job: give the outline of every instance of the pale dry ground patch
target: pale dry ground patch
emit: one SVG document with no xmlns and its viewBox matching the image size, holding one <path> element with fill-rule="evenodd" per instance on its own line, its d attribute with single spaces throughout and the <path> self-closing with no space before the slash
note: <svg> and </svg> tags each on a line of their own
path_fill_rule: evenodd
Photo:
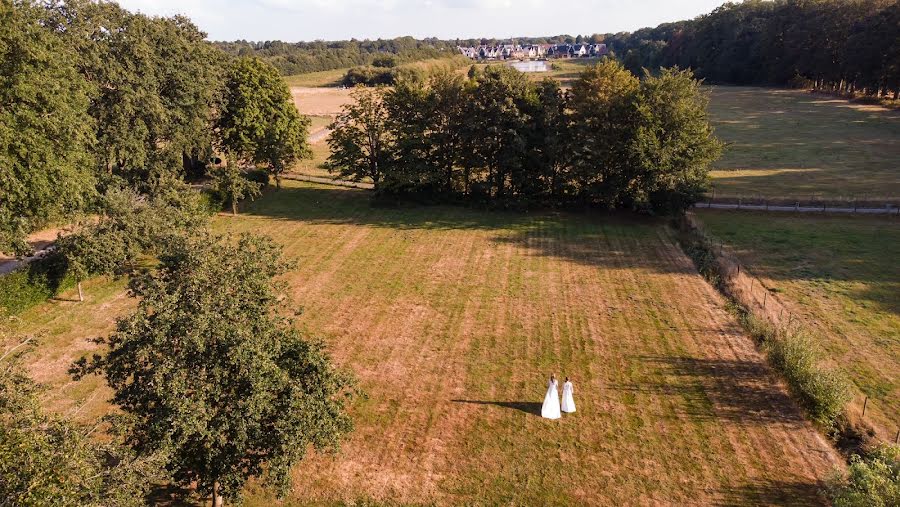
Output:
<svg viewBox="0 0 900 507">
<path fill-rule="evenodd" d="M 339 114 L 343 106 L 350 103 L 352 100 L 350 95 L 353 89 L 348 88 L 323 88 L 301 87 L 291 87 L 290 90 L 295 103 L 300 113 L 305 115 L 316 116 L 331 116 Z"/>
<path fill-rule="evenodd" d="M 337 455 L 313 455 L 295 470 L 295 488 L 283 505 L 334 504 L 364 500 L 393 503 L 559 505 L 820 503 L 818 484 L 841 459 L 802 414 L 712 288 L 704 282 L 678 248 L 664 222 L 626 217 L 550 214 L 490 213 L 451 207 L 372 208 L 366 192 L 285 181 L 282 191 L 270 191 L 237 217 L 221 216 L 214 221 L 217 231 L 265 233 L 283 245 L 286 256 L 298 264 L 284 279 L 294 303 L 284 311 L 300 313 L 296 325 L 325 340 L 337 364 L 354 372 L 368 396 L 351 407 L 356 429 Z M 50 405 L 64 410 L 82 400 L 109 398 L 97 379 L 71 383 L 61 365 L 92 349 L 85 339 L 111 331 L 114 317 L 128 311 L 134 303 L 123 296 L 121 282 L 100 280 L 88 288 L 89 303 L 51 302 L 27 312 L 17 330 L 45 334 L 32 371 L 48 370 L 41 379 L 64 388 Z M 558 421 L 547 421 L 537 415 L 550 372 L 573 378 L 578 412 Z M 256 487 L 249 488 L 248 505 L 270 505 L 274 498 Z"/>
</svg>

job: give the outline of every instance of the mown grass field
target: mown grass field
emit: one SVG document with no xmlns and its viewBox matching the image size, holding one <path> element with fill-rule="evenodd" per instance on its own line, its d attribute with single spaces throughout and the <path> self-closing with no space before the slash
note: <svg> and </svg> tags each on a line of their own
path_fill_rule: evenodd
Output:
<svg viewBox="0 0 900 507">
<path fill-rule="evenodd" d="M 900 111 L 851 103 L 845 100 L 798 91 L 756 88 L 714 86 L 708 88 L 711 94 L 710 113 L 717 134 L 728 146 L 722 159 L 714 164 L 713 185 L 717 196 L 755 196 L 807 199 L 811 197 L 837 199 L 900 200 Z"/>
<path fill-rule="evenodd" d="M 855 409 L 861 412 L 864 396 L 870 397 L 866 418 L 882 427 L 884 438 L 893 439 L 900 423 L 900 264 L 897 253 L 900 249 L 900 219 L 885 217 L 808 216 L 699 210 L 697 214 L 711 233 L 729 245 L 748 268 L 793 309 L 793 313 L 814 331 L 814 336 L 834 363 L 848 372 L 861 393 L 854 401 Z"/>
<path fill-rule="evenodd" d="M 237 217 L 221 216 L 214 221 L 217 231 L 265 233 L 278 241 L 298 266 L 284 278 L 303 329 L 326 340 L 336 363 L 355 372 L 369 397 L 352 407 L 357 429 L 337 456 L 314 456 L 297 468 L 295 489 L 285 505 L 332 504 L 361 500 L 441 504 L 592 505 L 673 503 L 747 505 L 764 503 L 819 504 L 818 484 L 841 459 L 804 418 L 715 293 L 678 248 L 664 222 L 629 217 L 486 212 L 450 207 L 372 208 L 366 192 L 287 182 L 280 192 L 270 191 Z M 14 330 L 43 334 L 43 342 L 32 357 L 32 372 L 51 387 L 46 404 L 88 420 L 103 413 L 108 392 L 96 378 L 74 383 L 64 374 L 68 363 L 95 346 L 87 338 L 110 333 L 114 318 L 132 308 L 120 281 L 100 279 L 86 285 L 87 303 L 78 304 L 69 293 L 21 315 Z M 550 372 L 573 377 L 579 411 L 559 421 L 544 420 L 537 415 Z M 248 505 L 271 505 L 271 496 L 251 487 Z"/>
</svg>

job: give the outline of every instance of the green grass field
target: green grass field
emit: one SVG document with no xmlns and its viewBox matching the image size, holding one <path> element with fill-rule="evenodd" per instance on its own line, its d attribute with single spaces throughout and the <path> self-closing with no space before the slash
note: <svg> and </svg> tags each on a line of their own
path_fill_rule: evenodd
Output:
<svg viewBox="0 0 900 507">
<path fill-rule="evenodd" d="M 217 231 L 265 233 L 280 242 L 298 267 L 284 277 L 303 330 L 325 339 L 337 363 L 354 371 L 369 397 L 352 407 L 356 430 L 337 456 L 313 456 L 295 470 L 295 489 L 284 505 L 336 504 L 361 500 L 402 504 L 537 505 L 689 504 L 820 504 L 819 483 L 842 460 L 806 420 L 717 295 L 676 245 L 665 222 L 624 216 L 484 212 L 452 207 L 372 208 L 367 192 L 287 182 L 280 192 L 270 191 L 235 217 L 224 215 L 214 220 Z M 97 347 L 88 339 L 111 332 L 115 318 L 134 307 L 119 281 L 97 279 L 86 286 L 87 302 L 79 304 L 70 293 L 24 313 L 14 324 L 15 332 L 40 334 L 43 342 L 32 357 L 31 371 L 52 388 L 45 401 L 49 407 L 89 421 L 103 413 L 109 393 L 97 378 L 74 382 L 65 375 L 69 362 Z M 550 372 L 574 378 L 578 412 L 559 421 L 547 421 L 537 415 Z M 271 505 L 273 500 L 265 491 L 249 488 L 247 505 Z"/>
<path fill-rule="evenodd" d="M 866 416 L 884 428 L 883 437 L 892 439 L 900 423 L 900 261 L 900 221 L 895 217 L 854 217 L 808 216 L 701 210 L 698 215 L 711 233 L 731 246 L 742 261 L 787 303 L 795 309 L 794 313 L 813 330 L 816 338 L 833 362 L 847 371 L 861 392 L 854 403 L 861 411 L 864 395 L 871 397 Z"/>
<path fill-rule="evenodd" d="M 349 68 L 340 68 L 331 70 L 288 76 L 284 77 L 285 82 L 291 87 L 326 87 L 339 86 L 344 76 Z"/>
<path fill-rule="evenodd" d="M 900 112 L 804 92 L 761 88 L 723 87 L 708 87 L 711 94 L 710 113 L 718 136 L 728 144 L 724 157 L 714 165 L 713 184 L 717 196 L 757 196 L 807 199 L 811 196 L 830 199 L 900 200 Z"/>
</svg>

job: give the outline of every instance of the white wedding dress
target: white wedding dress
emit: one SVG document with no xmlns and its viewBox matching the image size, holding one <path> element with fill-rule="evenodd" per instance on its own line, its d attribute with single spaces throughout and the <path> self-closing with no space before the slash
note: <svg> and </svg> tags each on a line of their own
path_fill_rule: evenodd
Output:
<svg viewBox="0 0 900 507">
<path fill-rule="evenodd" d="M 574 387 L 573 389 L 573 385 L 570 381 L 564 383 L 563 387 L 562 404 L 562 412 L 568 413 L 572 413 L 576 412 L 576 408 L 573 395 Z"/>
<path fill-rule="evenodd" d="M 553 419 L 557 419 L 561 418 L 560 403 L 558 388 L 558 382 L 555 380 L 551 380 L 548 385 L 548 389 L 542 406 L 541 415 L 544 418 Z"/>
</svg>

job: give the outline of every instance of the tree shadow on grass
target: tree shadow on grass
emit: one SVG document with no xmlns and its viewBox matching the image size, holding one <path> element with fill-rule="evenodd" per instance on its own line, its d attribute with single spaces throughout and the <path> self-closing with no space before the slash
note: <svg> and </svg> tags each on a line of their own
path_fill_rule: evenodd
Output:
<svg viewBox="0 0 900 507">
<path fill-rule="evenodd" d="M 542 404 L 537 402 L 515 402 L 493 401 L 465 400 L 459 399 L 455 399 L 451 402 L 458 403 L 480 405 L 491 405 L 503 408 L 515 410 L 539 417 L 541 413 Z"/>
<path fill-rule="evenodd" d="M 611 389 L 641 394 L 682 398 L 678 409 L 681 414 L 696 420 L 726 420 L 739 424 L 782 424 L 794 426 L 803 424 L 804 419 L 799 408 L 786 392 L 778 387 L 769 370 L 763 363 L 756 361 L 705 359 L 686 357 L 669 357 L 639 356 L 638 360 L 651 366 L 665 377 L 676 377 L 678 381 L 659 383 L 647 383 L 628 385 L 612 385 Z"/>
<path fill-rule="evenodd" d="M 783 481 L 774 481 L 756 480 L 732 488 L 728 488 L 719 492 L 721 496 L 715 505 L 728 506 L 773 505 L 810 506 L 808 507 L 827 505 L 826 499 L 822 495 L 820 486 L 815 482 Z"/>
<path fill-rule="evenodd" d="M 672 260 L 673 240 L 665 235 L 665 220 L 628 213 L 541 211 L 487 211 L 463 206 L 441 205 L 403 205 L 395 207 L 376 207 L 371 204 L 371 193 L 363 190 L 332 188 L 311 184 L 289 183 L 278 191 L 270 191 L 264 198 L 249 204 L 243 216 L 289 221 L 314 225 L 354 225 L 402 230 L 469 231 L 486 231 L 494 234 L 489 238 L 498 244 L 511 245 L 528 255 L 560 258 L 584 265 L 609 268 L 641 269 L 661 273 L 690 273 L 695 271 L 690 262 L 679 263 Z M 651 255 L 635 255 L 635 252 L 655 251 L 660 253 Z"/>
</svg>

